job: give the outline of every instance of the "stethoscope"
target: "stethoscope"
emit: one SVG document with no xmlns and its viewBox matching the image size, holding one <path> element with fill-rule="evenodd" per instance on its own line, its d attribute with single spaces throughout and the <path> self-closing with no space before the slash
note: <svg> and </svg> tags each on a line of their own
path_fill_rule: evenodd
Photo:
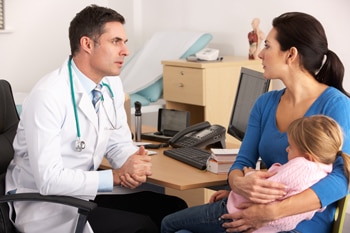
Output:
<svg viewBox="0 0 350 233">
<path fill-rule="evenodd" d="M 81 135 L 79 119 L 78 115 L 76 102 L 74 89 L 73 80 L 72 70 L 71 65 L 72 61 L 72 57 L 70 57 L 68 61 L 68 65 L 70 84 L 72 101 L 73 105 L 75 120 L 77 134 L 77 138 L 75 142 L 75 149 L 79 152 L 81 152 L 86 146 L 85 141 L 81 139 Z M 115 101 L 114 94 L 109 84 L 102 82 L 103 86 L 107 87 L 108 90 L 112 99 L 114 113 L 116 114 Z M 104 97 L 102 94 L 101 99 L 101 103 L 108 120 L 112 127 L 112 129 L 117 129 L 116 124 L 114 124 L 107 113 L 107 112 L 104 106 Z"/>
</svg>

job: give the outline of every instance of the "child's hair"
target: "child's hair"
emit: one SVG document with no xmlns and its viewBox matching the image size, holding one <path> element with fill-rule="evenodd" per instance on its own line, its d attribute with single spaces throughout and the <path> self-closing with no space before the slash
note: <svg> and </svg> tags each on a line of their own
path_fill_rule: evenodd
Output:
<svg viewBox="0 0 350 233">
<path fill-rule="evenodd" d="M 344 163 L 344 170 L 350 186 L 349 176 L 350 178 L 350 156 L 342 152 L 341 150 L 343 143 L 343 134 L 341 129 L 337 122 L 331 118 L 323 115 L 315 115 L 313 116 L 305 117 L 298 119 L 294 121 L 290 124 L 287 132 L 289 137 L 296 145 L 300 151 L 309 154 L 318 162 L 326 164 L 331 164 L 335 161 L 337 156 L 342 156 Z"/>
</svg>

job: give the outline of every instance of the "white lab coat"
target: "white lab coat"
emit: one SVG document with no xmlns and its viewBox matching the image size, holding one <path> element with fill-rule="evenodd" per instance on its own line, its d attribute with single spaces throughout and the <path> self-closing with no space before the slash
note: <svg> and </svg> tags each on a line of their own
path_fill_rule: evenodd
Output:
<svg viewBox="0 0 350 233">
<path fill-rule="evenodd" d="M 104 156 L 109 160 L 113 167 L 118 168 L 125 162 L 127 158 L 137 150 L 132 142 L 130 129 L 127 124 L 126 115 L 124 107 L 124 92 L 119 77 L 105 77 L 102 81 L 109 84 L 115 97 L 115 115 L 110 92 L 107 88 L 103 88 L 104 106 L 109 117 L 117 126 L 117 130 L 111 130 L 111 125 L 106 117 L 105 111 L 101 105 L 98 118 L 90 97 L 83 88 L 73 70 L 74 90 L 82 140 L 86 142 L 86 148 L 79 153 L 75 148 L 77 133 L 71 94 L 67 61 L 60 68 L 49 74 L 39 81 L 24 102 L 17 134 L 14 140 L 15 156 L 8 169 L 6 179 L 6 191 L 16 190 L 17 193 L 28 192 L 39 192 L 45 194 L 65 195 L 78 197 L 84 199 L 94 199 L 97 193 L 99 182 L 99 176 L 97 170 Z M 22 232 L 71 232 L 77 220 L 77 209 L 70 207 L 49 203 L 20 202 L 15 204 L 16 214 L 16 226 Z M 92 232 L 88 225 L 85 232 Z M 112 184 L 113 180 L 108 181 Z"/>
</svg>

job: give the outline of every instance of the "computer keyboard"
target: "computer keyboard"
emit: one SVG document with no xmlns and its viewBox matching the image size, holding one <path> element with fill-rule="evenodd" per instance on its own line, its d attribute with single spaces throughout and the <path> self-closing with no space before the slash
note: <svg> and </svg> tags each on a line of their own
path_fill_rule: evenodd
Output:
<svg viewBox="0 0 350 233">
<path fill-rule="evenodd" d="M 205 150 L 193 147 L 186 147 L 182 148 L 178 148 L 167 150 L 163 152 L 166 156 L 170 157 L 187 164 L 199 169 L 204 170 L 206 169 L 208 159 L 210 158 L 211 154 L 210 152 Z"/>
</svg>

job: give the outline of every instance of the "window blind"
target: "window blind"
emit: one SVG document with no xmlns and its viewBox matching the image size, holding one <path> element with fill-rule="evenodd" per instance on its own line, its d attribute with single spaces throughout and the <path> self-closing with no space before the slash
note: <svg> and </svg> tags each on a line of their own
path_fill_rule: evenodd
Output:
<svg viewBox="0 0 350 233">
<path fill-rule="evenodd" d="M 4 0 L 0 0 L 0 30 L 4 29 L 5 28 L 4 19 Z"/>
</svg>

